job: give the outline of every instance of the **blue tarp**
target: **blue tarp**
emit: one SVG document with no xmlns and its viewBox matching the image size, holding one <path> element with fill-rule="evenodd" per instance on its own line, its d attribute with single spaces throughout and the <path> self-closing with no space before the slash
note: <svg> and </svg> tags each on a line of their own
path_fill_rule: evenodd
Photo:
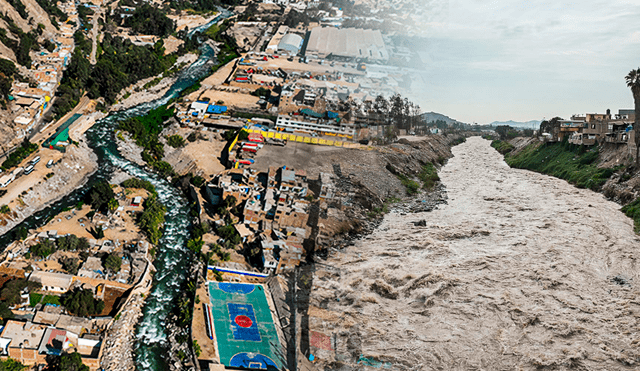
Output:
<svg viewBox="0 0 640 371">
<path fill-rule="evenodd" d="M 327 117 L 331 119 L 338 118 L 339 116 L 339 114 L 335 112 L 329 111 L 327 111 Z"/>
<path fill-rule="evenodd" d="M 207 113 L 211 113 L 216 114 L 227 112 L 227 106 L 213 105 L 214 104 L 210 105 L 209 105 L 207 109 Z"/>
</svg>

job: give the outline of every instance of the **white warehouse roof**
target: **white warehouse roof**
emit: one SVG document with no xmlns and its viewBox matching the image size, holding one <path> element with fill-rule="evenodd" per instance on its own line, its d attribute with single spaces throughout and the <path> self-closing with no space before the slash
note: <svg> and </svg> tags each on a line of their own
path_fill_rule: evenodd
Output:
<svg viewBox="0 0 640 371">
<path fill-rule="evenodd" d="M 303 42 L 303 38 L 296 34 L 286 34 L 281 40 L 278 45 L 278 50 L 286 50 L 295 54 L 299 52 Z"/>
<path fill-rule="evenodd" d="M 306 51 L 307 54 L 315 54 L 322 58 L 330 55 L 342 57 L 367 59 L 372 60 L 389 60 L 389 55 L 379 30 L 358 29 L 352 28 L 340 29 L 329 27 L 317 27 L 312 29 Z"/>
</svg>

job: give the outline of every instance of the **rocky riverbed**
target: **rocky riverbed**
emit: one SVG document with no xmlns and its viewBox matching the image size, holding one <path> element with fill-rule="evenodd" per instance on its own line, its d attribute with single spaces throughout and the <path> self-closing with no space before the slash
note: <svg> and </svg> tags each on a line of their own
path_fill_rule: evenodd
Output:
<svg viewBox="0 0 640 371">
<path fill-rule="evenodd" d="M 487 141 L 475 136 L 453 150 L 454 155 L 439 173 L 447 192 L 449 201 L 430 212 L 409 213 L 391 212 L 373 233 L 342 250 L 332 250 L 328 259 L 315 266 L 307 316 L 310 333 L 301 346 L 317 357 L 317 365 L 326 370 L 362 369 L 366 366 L 385 367 L 398 370 L 452 369 L 535 369 L 636 370 L 640 361 L 639 339 L 635 330 L 640 319 L 639 289 L 636 285 L 640 274 L 635 257 L 639 240 L 633 231 L 632 221 L 621 213 L 618 204 L 606 200 L 601 194 L 575 188 L 564 181 L 537 173 L 509 168 Z"/>
</svg>

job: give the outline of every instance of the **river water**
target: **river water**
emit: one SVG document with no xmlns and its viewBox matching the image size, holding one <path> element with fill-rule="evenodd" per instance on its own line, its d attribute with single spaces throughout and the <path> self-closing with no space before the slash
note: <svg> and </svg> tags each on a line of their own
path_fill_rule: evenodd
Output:
<svg viewBox="0 0 640 371">
<path fill-rule="evenodd" d="M 137 328 L 136 367 L 142 370 L 168 370 L 166 356 L 169 348 L 166 331 L 167 318 L 177 303 L 177 298 L 191 263 L 185 243 L 189 236 L 190 222 L 188 202 L 179 190 L 175 188 L 167 181 L 131 162 L 121 156 L 117 149 L 114 131 L 119 121 L 131 117 L 143 115 L 153 109 L 163 105 L 204 76 L 209 75 L 212 59 L 216 56 L 213 49 L 205 44 L 201 47 L 201 54 L 196 62 L 181 71 L 176 81 L 164 96 L 156 100 L 139 105 L 130 109 L 114 113 L 97 122 L 86 134 L 90 147 L 98 154 L 99 170 L 91 176 L 86 184 L 72 193 L 30 217 L 10 231 L 0 237 L 0 245 L 4 247 L 10 243 L 17 228 L 24 227 L 29 229 L 40 227 L 66 207 L 71 207 L 84 198 L 89 189 L 99 181 L 109 180 L 115 170 L 122 170 L 133 176 L 149 181 L 157 188 L 159 200 L 167 207 L 164 235 L 158 243 L 156 258 L 154 264 L 156 271 L 151 292 L 145 303 L 142 319 Z M 229 11 L 223 11 L 211 24 L 230 15 Z"/>
<path fill-rule="evenodd" d="M 484 139 L 473 137 L 453 149 L 454 157 L 441 169 L 440 176 L 448 191 L 448 203 L 429 213 L 403 215 L 391 212 L 374 233 L 342 251 L 333 254 L 325 263 L 335 268 L 318 268 L 311 297 L 310 328 L 334 338 L 333 356 L 351 363 L 360 355 L 390 362 L 393 369 L 420 370 L 440 369 L 531 370 L 541 367 L 548 369 L 623 370 L 638 369 L 640 360 L 640 309 L 638 253 L 639 239 L 633 232 L 632 221 L 621 213 L 619 205 L 606 200 L 601 194 L 575 188 L 564 181 L 537 173 L 509 168 L 498 153 Z M 324 369 L 337 369 L 332 364 Z"/>
</svg>

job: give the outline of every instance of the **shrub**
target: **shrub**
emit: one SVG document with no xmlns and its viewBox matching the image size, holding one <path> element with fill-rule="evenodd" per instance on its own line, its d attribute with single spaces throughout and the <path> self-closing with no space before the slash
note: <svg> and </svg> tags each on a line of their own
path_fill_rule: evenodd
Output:
<svg viewBox="0 0 640 371">
<path fill-rule="evenodd" d="M 431 189 L 435 186 L 436 182 L 440 180 L 440 179 L 437 173 L 437 169 L 435 167 L 432 163 L 428 163 L 423 165 L 422 169 L 418 177 L 422 181 L 424 189 Z"/>
<path fill-rule="evenodd" d="M 398 174 L 397 176 L 406 190 L 407 195 L 411 196 L 417 194 L 420 187 L 420 184 L 413 180 L 409 179 L 406 175 L 402 174 Z"/>
<path fill-rule="evenodd" d="M 175 148 L 183 147 L 186 144 L 184 138 L 181 136 L 176 134 L 168 137 L 167 138 L 168 145 Z"/>
</svg>

